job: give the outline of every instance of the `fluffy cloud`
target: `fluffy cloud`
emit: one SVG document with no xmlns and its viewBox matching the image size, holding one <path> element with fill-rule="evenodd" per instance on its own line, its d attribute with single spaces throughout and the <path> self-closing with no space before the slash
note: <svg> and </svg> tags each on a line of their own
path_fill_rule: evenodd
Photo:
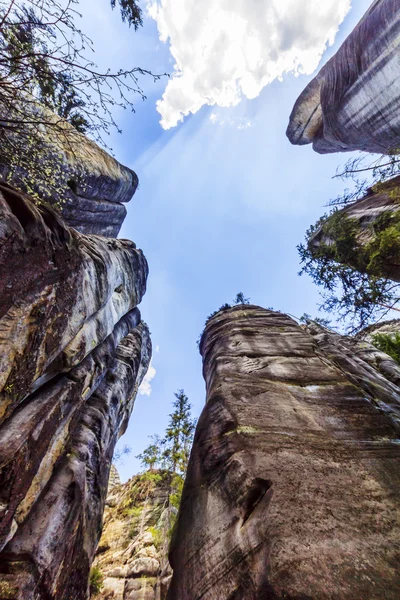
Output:
<svg viewBox="0 0 400 600">
<path fill-rule="evenodd" d="M 156 374 L 156 369 L 152 366 L 151 362 L 148 370 L 140 386 L 138 391 L 139 395 L 146 396 L 150 396 L 152 392 L 151 382 L 154 378 Z"/>
<path fill-rule="evenodd" d="M 160 40 L 170 44 L 170 50 L 175 62 L 174 71 L 161 100 L 157 104 L 157 109 L 161 115 L 161 125 L 166 129 L 173 127 L 187 115 L 196 112 L 204 105 L 233 106 L 239 103 L 243 96 L 251 99 L 257 97 L 264 87 L 285 73 L 310 74 L 316 69 L 326 46 L 332 44 L 338 29 L 350 8 L 351 0 L 215 0 L 148 0 L 148 13 L 157 23 Z"/>
</svg>

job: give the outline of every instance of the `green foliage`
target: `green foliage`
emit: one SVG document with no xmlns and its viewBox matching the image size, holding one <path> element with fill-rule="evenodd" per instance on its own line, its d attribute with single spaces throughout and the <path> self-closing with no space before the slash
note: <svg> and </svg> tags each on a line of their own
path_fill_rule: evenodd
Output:
<svg viewBox="0 0 400 600">
<path fill-rule="evenodd" d="M 51 196 L 59 196 L 60 208 L 68 181 L 63 181 L 63 169 L 58 165 L 65 163 L 66 155 L 74 156 L 77 146 L 83 143 L 75 131 L 89 133 L 97 142 L 106 147 L 104 134 L 109 134 L 111 129 L 118 128 L 113 116 L 116 108 L 129 108 L 134 112 L 137 93 L 143 100 L 145 96 L 139 82 L 139 77 L 150 75 L 156 80 L 159 76 L 139 67 L 134 67 L 124 70 L 98 69 L 93 60 L 94 47 L 91 41 L 77 25 L 76 21 L 80 16 L 76 9 L 78 1 L 46 0 L 27 2 L 23 0 L 11 0 L 0 4 L 0 163 L 11 167 L 7 172 L 3 166 L 1 175 L 12 180 L 13 184 L 27 192 L 42 198 L 44 190 L 38 190 L 35 183 L 40 180 Z M 135 0 L 118 0 L 123 20 L 136 29 L 142 24 L 141 10 Z M 117 0 L 111 0 L 111 4 L 114 8 Z M 73 128 L 65 127 L 67 121 Z"/>
<path fill-rule="evenodd" d="M 137 477 L 131 492 L 131 503 L 135 504 L 139 500 L 143 499 L 144 493 L 148 496 L 151 488 L 146 487 L 150 481 L 153 486 L 163 480 L 168 480 L 169 489 L 167 515 L 167 521 L 164 526 L 157 522 L 151 529 L 157 547 L 158 543 L 160 547 L 164 538 L 171 539 L 172 532 L 180 504 L 196 423 L 191 414 L 191 405 L 188 398 L 182 389 L 175 393 L 175 399 L 164 437 L 152 436 L 152 442 L 139 456 L 146 471 Z"/>
<path fill-rule="evenodd" d="M 91 568 L 89 579 L 90 594 L 92 598 L 93 597 L 99 594 L 103 586 L 104 577 L 102 572 L 99 567 L 95 566 Z"/>
<path fill-rule="evenodd" d="M 161 548 L 163 541 L 163 532 L 159 529 L 153 526 L 152 526 L 148 528 L 148 530 L 152 535 L 156 549 L 158 550 Z"/>
<path fill-rule="evenodd" d="M 400 365 L 400 332 L 396 332 L 393 334 L 376 334 L 372 336 L 373 344 L 380 350 L 388 355 L 392 357 L 395 362 Z"/>
<path fill-rule="evenodd" d="M 180 504 L 181 500 L 184 482 L 184 476 L 175 473 L 172 479 L 171 486 L 171 492 L 169 497 L 169 501 L 170 505 L 177 509 L 179 509 Z"/>
<path fill-rule="evenodd" d="M 250 303 L 250 299 L 249 298 L 245 298 L 243 292 L 239 292 L 236 296 L 235 300 L 233 301 L 234 305 L 244 304 L 248 304 Z"/>
<path fill-rule="evenodd" d="M 141 461 L 144 468 L 149 470 L 143 476 L 151 476 L 155 468 L 158 467 L 172 473 L 183 475 L 186 471 L 196 423 L 191 417 L 191 405 L 183 390 L 179 390 L 175 395 L 175 400 L 173 404 L 174 410 L 169 416 L 169 422 L 163 438 L 157 435 L 151 436 L 152 443 L 141 454 L 137 456 Z"/>
<path fill-rule="evenodd" d="M 154 470 L 157 465 L 163 465 L 163 459 L 162 461 L 163 451 L 163 441 L 159 435 L 153 435 L 149 438 L 153 441 L 142 453 L 135 457 L 141 461 L 142 466 L 146 469 Z"/>
<path fill-rule="evenodd" d="M 119 0 L 120 7 L 122 20 L 126 22 L 136 30 L 143 24 L 142 19 L 142 11 L 138 4 L 135 0 Z M 111 0 L 111 5 L 114 10 L 116 4 L 116 0 Z"/>
<path fill-rule="evenodd" d="M 298 246 L 302 267 L 300 274 L 307 273 L 317 285 L 324 289 L 324 302 L 320 307 L 329 313 L 336 312 L 341 320 L 349 320 L 354 331 L 362 328 L 398 301 L 398 284 L 390 280 L 386 272 L 389 265 L 394 263 L 400 255 L 400 218 L 396 215 L 385 213 L 370 226 L 370 242 L 361 244 L 358 238 L 360 232 L 357 220 L 349 217 L 344 212 L 335 210 L 329 216 L 325 216 L 306 232 L 306 243 Z"/>
<path fill-rule="evenodd" d="M 179 390 L 175 395 L 175 400 L 173 403 L 174 410 L 169 416 L 169 422 L 165 434 L 165 444 L 164 455 L 167 463 L 167 467 L 173 473 L 183 476 L 186 472 L 196 424 L 195 420 L 191 416 L 191 405 L 187 396 L 185 395 L 184 390 Z"/>
</svg>

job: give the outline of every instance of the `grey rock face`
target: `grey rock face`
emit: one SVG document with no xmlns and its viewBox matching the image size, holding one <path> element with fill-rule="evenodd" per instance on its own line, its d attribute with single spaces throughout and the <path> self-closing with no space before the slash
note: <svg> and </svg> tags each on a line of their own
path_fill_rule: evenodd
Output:
<svg viewBox="0 0 400 600">
<path fill-rule="evenodd" d="M 366 343 L 347 339 L 316 326 L 302 328 L 286 315 L 251 306 L 242 305 L 217 314 L 208 322 L 201 344 L 207 393 L 207 403 L 198 423 L 179 515 L 170 554 L 173 576 L 168 598 L 172 600 L 307 600 L 397 599 L 400 580 L 398 568 L 400 524 L 400 447 L 398 440 L 400 409 L 399 368 L 392 360 Z M 375 367 L 378 361 L 391 363 L 392 377 Z"/>
<path fill-rule="evenodd" d="M 44 128 L 43 137 L 43 147 L 40 152 L 40 159 L 44 165 L 32 163 L 24 157 L 21 166 L 15 167 L 9 157 L 2 159 L 0 154 L 0 174 L 2 179 L 25 191 L 36 194 L 42 202 L 46 201 L 54 209 L 61 214 L 66 224 L 85 234 L 96 234 L 108 237 L 117 237 L 126 214 L 125 203 L 130 201 L 138 186 L 138 178 L 135 172 L 121 164 L 95 143 L 77 131 L 68 123 L 46 111 L 46 120 L 56 119 L 63 133 Z M 49 178 L 43 175 L 43 180 L 39 178 L 41 166 L 52 174 Z"/>
<path fill-rule="evenodd" d="M 397 0 L 375 0 L 365 15 L 334 56 L 321 70 L 305 89 L 297 101 L 291 114 L 287 134 L 291 143 L 300 145 L 312 143 L 314 150 L 320 153 L 339 152 L 357 150 L 380 153 L 398 152 L 400 145 L 400 85 L 399 81 L 400 65 L 400 14 Z"/>
<path fill-rule="evenodd" d="M 49 209 L 35 206 L 27 196 L 1 183 L 0 188 L 0 391 L 0 596 L 20 600 L 86 600 L 89 570 L 99 538 L 110 467 L 115 443 L 126 428 L 138 388 L 147 370 L 151 355 L 151 344 L 147 326 L 142 322 L 137 308 L 146 287 L 147 264 L 142 252 L 131 242 L 83 235 L 65 226 L 61 219 Z"/>
</svg>

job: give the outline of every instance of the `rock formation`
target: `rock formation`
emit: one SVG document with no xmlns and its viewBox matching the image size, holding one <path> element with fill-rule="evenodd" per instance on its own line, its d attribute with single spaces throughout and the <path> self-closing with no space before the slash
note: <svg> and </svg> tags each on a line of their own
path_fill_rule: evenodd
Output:
<svg viewBox="0 0 400 600">
<path fill-rule="evenodd" d="M 148 472 L 134 477 L 125 484 L 110 486 L 105 508 L 103 533 L 98 548 L 94 564 L 94 568 L 99 570 L 104 579 L 102 588 L 96 596 L 96 600 L 165 600 L 171 574 L 168 560 L 169 532 L 175 509 L 169 504 L 170 484 L 170 473 L 161 472 Z"/>
<path fill-rule="evenodd" d="M 28 196 L 0 183 L 0 585 L 0 597 L 18 600 L 86 600 L 89 571 L 100 534 L 109 471 L 115 443 L 126 428 L 138 387 L 149 365 L 151 350 L 149 333 L 136 307 L 144 294 L 148 269 L 145 258 L 132 242 L 82 234 L 66 226 L 58 215 L 44 206 L 36 206 Z"/>
<path fill-rule="evenodd" d="M 198 424 L 170 555 L 173 574 L 168 600 L 355 600 L 397 600 L 400 583 L 399 561 L 400 511 L 399 429 L 400 423 L 400 369 L 394 361 L 367 343 L 343 337 L 316 325 L 300 326 L 286 315 L 247 304 L 219 312 L 208 321 L 200 346 L 207 392 L 207 402 Z"/>
<path fill-rule="evenodd" d="M 0 175 L 2 179 L 37 196 L 40 202 L 46 202 L 62 215 L 66 224 L 83 233 L 101 235 L 107 237 L 117 237 L 126 214 L 125 203 L 129 202 L 137 189 L 138 181 L 137 175 L 130 169 L 122 165 L 95 143 L 79 132 L 67 122 L 47 111 L 44 120 L 57 120 L 57 128 L 44 128 L 41 152 L 30 152 L 28 145 L 24 155 L 23 150 L 27 140 L 17 140 L 22 155 L 19 163 L 14 166 L 12 157 L 0 155 Z"/>
<path fill-rule="evenodd" d="M 308 246 L 313 256 L 322 256 L 327 259 L 347 265 L 363 273 L 383 277 L 400 282 L 400 175 L 386 182 L 378 184 L 373 188 L 362 198 L 340 210 L 333 213 L 327 218 L 323 220 L 318 228 L 308 241 Z"/>
<path fill-rule="evenodd" d="M 375 0 L 365 15 L 337 52 L 307 86 L 298 99 L 291 114 L 287 134 L 291 143 L 300 145 L 312 143 L 315 151 L 325 153 L 358 150 L 387 154 L 400 151 L 400 121 L 399 100 L 400 96 L 399 67 L 400 14 L 397 0 Z"/>
<path fill-rule="evenodd" d="M 391 320 L 378 322 L 365 328 L 361 331 L 354 337 L 361 341 L 365 341 L 373 343 L 373 337 L 378 334 L 394 336 L 397 332 L 400 334 L 400 319 L 393 319 Z"/>
</svg>

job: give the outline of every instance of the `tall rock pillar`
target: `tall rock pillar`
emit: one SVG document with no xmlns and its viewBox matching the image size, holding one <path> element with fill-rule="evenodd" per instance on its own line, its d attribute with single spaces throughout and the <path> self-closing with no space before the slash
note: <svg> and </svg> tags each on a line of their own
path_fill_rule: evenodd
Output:
<svg viewBox="0 0 400 600">
<path fill-rule="evenodd" d="M 201 343 L 207 394 L 207 402 L 198 424 L 176 530 L 173 538 L 170 559 L 174 572 L 168 600 L 384 600 L 397 600 L 400 587 L 400 465 L 399 422 L 400 390 L 394 382 L 400 373 L 393 361 L 367 344 L 348 339 L 318 327 L 303 328 L 286 315 L 252 306 L 242 305 L 218 313 L 208 321 Z"/>
</svg>

